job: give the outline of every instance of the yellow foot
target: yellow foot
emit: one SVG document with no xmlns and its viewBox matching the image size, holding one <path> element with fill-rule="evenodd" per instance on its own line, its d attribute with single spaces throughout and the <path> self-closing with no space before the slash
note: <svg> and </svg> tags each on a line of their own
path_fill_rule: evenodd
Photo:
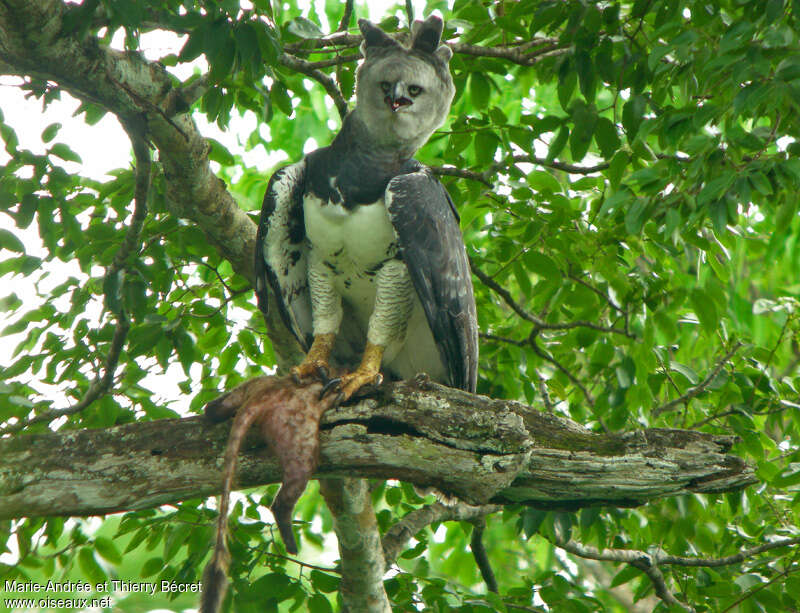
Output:
<svg viewBox="0 0 800 613">
<path fill-rule="evenodd" d="M 382 346 L 367 343 L 361 363 L 355 371 L 341 377 L 341 382 L 340 386 L 342 400 L 347 400 L 365 385 L 379 385 L 382 381 L 382 376 L 379 372 L 384 349 Z"/>
<path fill-rule="evenodd" d="M 316 336 L 306 357 L 301 364 L 292 368 L 290 372 L 293 377 L 298 380 L 312 376 L 319 377 L 327 381 L 329 368 L 329 359 L 335 339 L 335 334 L 331 333 Z"/>
<path fill-rule="evenodd" d="M 354 372 L 341 377 L 341 390 L 342 400 L 347 400 L 351 397 L 364 386 L 369 385 L 380 385 L 383 379 L 382 375 L 378 372 L 363 372 L 360 368 Z"/>
</svg>

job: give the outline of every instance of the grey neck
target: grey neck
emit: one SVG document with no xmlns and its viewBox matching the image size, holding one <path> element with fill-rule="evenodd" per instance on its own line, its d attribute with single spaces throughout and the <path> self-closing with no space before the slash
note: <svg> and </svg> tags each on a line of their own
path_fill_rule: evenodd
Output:
<svg viewBox="0 0 800 613">
<path fill-rule="evenodd" d="M 381 139 L 371 132 L 367 123 L 361 117 L 362 112 L 357 105 L 347 116 L 344 120 L 340 134 L 348 132 L 348 144 L 351 150 L 358 155 L 363 154 L 380 165 L 394 165 L 401 164 L 412 158 L 422 143 L 400 141 L 396 140 L 381 142 Z"/>
</svg>

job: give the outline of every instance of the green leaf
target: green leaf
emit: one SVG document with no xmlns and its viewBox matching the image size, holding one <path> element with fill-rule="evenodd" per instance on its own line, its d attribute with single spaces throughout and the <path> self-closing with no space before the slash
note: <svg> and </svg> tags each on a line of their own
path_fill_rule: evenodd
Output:
<svg viewBox="0 0 800 613">
<path fill-rule="evenodd" d="M 632 205 L 628 209 L 625 216 L 625 226 L 628 233 L 634 235 L 638 235 L 641 231 L 644 224 L 648 216 L 648 208 L 647 201 L 643 198 L 636 198 Z"/>
<path fill-rule="evenodd" d="M 96 537 L 94 542 L 97 553 L 105 559 L 114 564 L 120 564 L 122 561 L 122 557 L 116 547 L 110 539 L 103 537 Z"/>
<path fill-rule="evenodd" d="M 93 551 L 90 547 L 82 547 L 78 553 L 78 563 L 84 580 L 88 581 L 95 584 L 104 582 L 108 577 L 105 572 L 95 559 Z"/>
<path fill-rule="evenodd" d="M 623 151 L 618 151 L 612 159 L 606 172 L 611 187 L 615 190 L 619 187 L 620 183 L 629 162 L 629 156 L 627 152 Z"/>
<path fill-rule="evenodd" d="M 287 30 L 291 33 L 300 38 L 310 39 L 323 37 L 325 35 L 318 26 L 307 18 L 301 16 L 293 19 L 287 24 Z"/>
<path fill-rule="evenodd" d="M 206 22 L 201 22 L 190 34 L 188 39 L 184 44 L 178 56 L 180 61 L 185 62 L 189 62 L 195 59 L 205 51 L 205 43 L 208 27 Z"/>
<path fill-rule="evenodd" d="M 786 232 L 789 228 L 792 221 L 796 218 L 798 209 L 798 202 L 796 198 L 791 197 L 784 200 L 784 201 L 778 209 L 775 219 L 775 231 L 779 233 Z M 0 237 L 0 244 L 2 241 Z"/>
<path fill-rule="evenodd" d="M 763 195 L 768 196 L 773 194 L 774 192 L 773 188 L 768 178 L 763 172 L 756 171 L 750 173 L 748 176 L 749 181 L 754 189 Z"/>
<path fill-rule="evenodd" d="M 0 229 L 0 249 L 4 249 L 24 254 L 25 252 L 25 247 L 21 240 L 18 237 L 8 230 Z"/>
<path fill-rule="evenodd" d="M 206 56 L 210 65 L 209 78 L 212 82 L 218 83 L 232 75 L 236 52 L 236 48 L 228 30 L 221 28 L 217 28 L 212 35 L 220 38 L 223 40 L 209 49 L 207 45 Z"/>
<path fill-rule="evenodd" d="M 471 102 L 476 110 L 485 110 L 488 108 L 491 89 L 490 82 L 482 73 L 476 72 L 471 72 L 469 78 L 469 87 Z"/>
<path fill-rule="evenodd" d="M 479 164 L 484 167 L 489 166 L 494 160 L 495 153 L 500 142 L 494 133 L 486 131 L 480 131 L 475 136 L 474 142 L 476 157 Z"/>
<path fill-rule="evenodd" d="M 291 115 L 293 111 L 291 98 L 285 85 L 279 81 L 275 81 L 270 91 L 270 94 L 272 101 L 283 114 L 287 116 Z"/>
<path fill-rule="evenodd" d="M 716 334 L 719 326 L 719 315 L 714 301 L 703 288 L 693 288 L 690 292 L 690 299 L 692 307 L 699 320 L 702 327 L 710 334 Z"/>
<path fill-rule="evenodd" d="M 255 28 L 252 24 L 246 23 L 235 29 L 233 34 L 239 54 L 244 62 L 255 61 L 260 61 L 260 49 L 258 41 L 258 36 Z"/>
<path fill-rule="evenodd" d="M 551 141 L 547 156 L 547 160 L 551 162 L 557 158 L 568 142 L 570 132 L 568 127 L 565 124 L 558 132 L 555 138 Z"/>
<path fill-rule="evenodd" d="M 224 145 L 215 139 L 211 138 L 206 138 L 207 141 L 210 146 L 209 151 L 209 158 L 223 166 L 234 166 L 236 163 L 236 159 L 230 153 Z"/>
<path fill-rule="evenodd" d="M 707 182 L 698 195 L 697 200 L 699 206 L 707 206 L 711 201 L 720 199 L 736 179 L 735 173 L 726 173 Z"/>
<path fill-rule="evenodd" d="M 641 125 L 646 107 L 646 100 L 644 96 L 638 95 L 634 95 L 623 105 L 622 122 L 629 142 L 633 142 L 638 132 Z"/>
<path fill-rule="evenodd" d="M 629 582 L 633 579 L 641 576 L 642 572 L 634 566 L 627 565 L 622 568 L 622 570 L 616 574 L 609 585 L 610 588 L 614 588 Z"/>
<path fill-rule="evenodd" d="M 558 266 L 552 258 L 545 254 L 532 249 L 525 252 L 523 258 L 527 269 L 548 281 L 559 283 L 563 276 Z"/>
<path fill-rule="evenodd" d="M 579 48 L 575 53 L 574 62 L 575 60 L 577 74 L 579 79 L 580 89 L 584 97 L 587 102 L 593 102 L 595 97 L 596 75 L 591 57 L 588 51 Z"/>
<path fill-rule="evenodd" d="M 573 69 L 571 60 L 568 57 L 562 64 L 559 70 L 559 79 L 557 91 L 560 104 L 565 111 L 569 109 L 569 104 L 571 100 L 577 84 L 577 74 Z"/>
<path fill-rule="evenodd" d="M 534 170 L 527 175 L 527 182 L 530 187 L 536 191 L 542 193 L 559 193 L 563 191 L 563 187 L 553 175 L 546 171 L 538 170 Z"/>
<path fill-rule="evenodd" d="M 606 160 L 614 157 L 621 144 L 621 142 L 615 126 L 608 118 L 600 117 L 597 121 L 594 131 L 594 139 L 600 149 L 602 155 Z"/>
<path fill-rule="evenodd" d="M 105 306 L 111 313 L 119 314 L 122 310 L 122 288 L 124 276 L 124 269 L 119 269 L 106 275 L 103 281 L 103 290 L 105 301 Z"/>
<path fill-rule="evenodd" d="M 535 509 L 525 509 L 522 514 L 522 519 L 523 525 L 522 529 L 525 536 L 529 539 L 538 533 L 539 528 L 549 513 L 546 511 Z"/>
<path fill-rule="evenodd" d="M 692 368 L 687 365 L 674 361 L 670 361 L 669 366 L 670 369 L 683 375 L 692 385 L 696 385 L 699 383 L 700 379 L 696 372 Z"/>
<path fill-rule="evenodd" d="M 63 124 L 56 122 L 48 125 L 43 131 L 41 137 L 43 142 L 47 143 L 51 141 L 55 137 Z"/>
<path fill-rule="evenodd" d="M 64 143 L 57 143 L 48 150 L 48 154 L 54 155 L 64 160 L 78 163 L 82 163 L 82 158 Z"/>
<path fill-rule="evenodd" d="M 154 557 L 147 560 L 142 567 L 140 574 L 141 577 L 144 578 L 150 577 L 162 571 L 164 567 L 164 562 L 162 558 L 158 557 Z"/>
<path fill-rule="evenodd" d="M 312 613 L 333 613 L 333 608 L 329 600 L 320 594 L 314 594 L 308 601 L 308 610 Z"/>
<path fill-rule="evenodd" d="M 338 577 L 328 573 L 313 569 L 309 574 L 312 585 L 319 591 L 327 593 L 332 593 L 338 590 L 340 585 L 340 581 Z"/>
<path fill-rule="evenodd" d="M 576 105 L 572 117 L 574 124 L 573 130 L 570 134 L 570 147 L 572 158 L 576 162 L 581 160 L 586 154 L 593 138 L 597 117 L 594 107 L 581 105 Z"/>
</svg>

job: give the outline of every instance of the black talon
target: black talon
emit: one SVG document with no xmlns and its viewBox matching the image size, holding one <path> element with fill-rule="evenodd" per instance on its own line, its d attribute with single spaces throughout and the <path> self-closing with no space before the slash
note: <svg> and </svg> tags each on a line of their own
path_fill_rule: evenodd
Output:
<svg viewBox="0 0 800 613">
<path fill-rule="evenodd" d="M 325 385 L 330 381 L 328 368 L 322 365 L 316 366 L 316 371 L 317 375 L 320 379 Z"/>
<path fill-rule="evenodd" d="M 321 400 L 334 388 L 339 388 L 341 383 L 341 378 L 337 378 L 329 379 L 325 382 L 320 392 L 319 400 Z"/>
<path fill-rule="evenodd" d="M 300 386 L 302 385 L 302 382 L 300 378 L 294 370 L 293 370 L 291 371 L 290 372 L 290 376 L 295 385 Z"/>
</svg>

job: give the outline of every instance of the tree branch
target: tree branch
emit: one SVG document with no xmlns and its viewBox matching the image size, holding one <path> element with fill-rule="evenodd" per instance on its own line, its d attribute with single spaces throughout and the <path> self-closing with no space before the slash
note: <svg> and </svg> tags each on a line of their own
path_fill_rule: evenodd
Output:
<svg viewBox="0 0 800 613">
<path fill-rule="evenodd" d="M 584 327 L 607 333 L 619 334 L 628 338 L 635 338 L 631 334 L 621 329 L 597 324 L 593 322 L 583 320 L 560 323 L 550 323 L 545 321 L 528 311 L 515 300 L 509 291 L 504 288 L 477 266 L 474 261 L 470 259 L 471 270 L 482 283 L 499 295 L 514 312 L 527 321 L 533 323 L 536 328 L 542 330 L 563 330 Z"/>
<path fill-rule="evenodd" d="M 129 259 L 139 253 L 141 233 L 147 213 L 147 201 L 151 178 L 151 159 L 149 146 L 141 128 L 132 121 L 127 121 L 123 124 L 131 140 L 136 160 L 136 173 L 134 193 L 134 209 L 128 229 L 122 242 L 115 253 L 111 264 L 106 271 L 106 278 L 124 271 L 127 267 Z M 0 429 L 0 435 L 17 432 L 37 423 L 48 423 L 61 417 L 77 414 L 85 409 L 111 389 L 114 381 L 114 377 L 131 323 L 123 309 L 117 313 L 117 322 L 102 369 L 102 375 L 98 373 L 79 402 L 69 407 L 50 410 L 34 416 L 29 419 Z"/>
<path fill-rule="evenodd" d="M 348 105 L 341 92 L 333 79 L 309 62 L 286 53 L 283 53 L 278 60 L 283 65 L 295 71 L 306 75 L 320 83 L 333 100 L 342 119 L 348 113 Z"/>
<path fill-rule="evenodd" d="M 741 342 L 737 342 L 719 361 L 716 366 L 708 376 L 701 382 L 697 385 L 690 388 L 681 396 L 673 400 L 653 409 L 653 416 L 656 417 L 685 403 L 702 393 L 714 380 L 732 357 L 743 345 Z"/>
<path fill-rule="evenodd" d="M 607 562 L 627 563 L 637 568 L 646 574 L 654 584 L 656 595 L 666 603 L 690 611 L 695 610 L 677 600 L 667 587 L 665 578 L 659 568 L 661 566 L 672 565 L 688 567 L 718 567 L 737 564 L 770 550 L 800 544 L 800 537 L 793 537 L 779 540 L 748 548 L 736 554 L 720 558 L 708 558 L 675 556 L 668 554 L 660 548 L 649 552 L 640 550 L 611 548 L 600 550 L 592 546 L 561 538 L 554 540 L 555 545 L 581 558 Z"/>
<path fill-rule="evenodd" d="M 337 30 L 337 32 L 346 32 L 349 26 L 352 16 L 354 5 L 354 0 L 346 0 L 345 4 L 345 8 Z"/>
<path fill-rule="evenodd" d="M 7 72 L 29 75 L 56 82 L 81 100 L 99 104 L 121 118 L 140 118 L 145 124 L 149 138 L 157 148 L 167 182 L 167 204 L 173 215 L 192 220 L 205 232 L 210 242 L 240 275 L 253 282 L 256 225 L 237 205 L 224 184 L 211 170 L 208 155 L 210 147 L 188 114 L 175 112 L 183 106 L 175 102 L 183 97 L 183 91 L 174 87 L 172 78 L 159 64 L 146 61 L 139 53 L 121 52 L 102 46 L 93 37 L 78 39 L 62 32 L 63 3 L 58 0 L 10 0 L 0 7 L 0 68 Z M 276 304 L 271 304 L 268 315 L 268 328 L 281 372 L 302 358 L 302 353 L 296 341 L 283 324 Z"/>
<path fill-rule="evenodd" d="M 427 526 L 433 523 L 448 521 L 468 521 L 484 517 L 501 510 L 503 506 L 497 505 L 479 505 L 475 506 L 464 503 L 458 503 L 454 505 L 446 505 L 439 502 L 434 503 L 410 512 L 388 530 L 383 538 L 383 547 L 386 565 L 389 566 L 393 564 L 409 540 Z"/>
<path fill-rule="evenodd" d="M 391 605 L 385 590 L 383 581 L 384 569 L 384 556 L 379 532 L 368 485 L 366 479 L 346 478 L 320 478 L 320 491 L 333 517 L 340 555 L 342 571 L 340 594 L 347 611 L 371 613 L 391 613 Z"/>
<path fill-rule="evenodd" d="M 488 591 L 495 593 L 499 593 L 498 584 L 493 570 L 490 563 L 483 541 L 483 536 L 486 524 L 485 519 L 482 517 L 473 521 L 473 530 L 470 542 L 470 547 L 482 577 L 487 587 Z"/>
<path fill-rule="evenodd" d="M 590 505 L 635 506 L 663 496 L 736 490 L 756 482 L 752 468 L 728 452 L 736 438 L 681 430 L 651 429 L 621 434 L 595 434 L 575 423 L 512 401 L 499 401 L 433 384 L 420 377 L 413 381 L 380 387 L 377 397 L 327 412 L 322 419 L 320 463 L 315 477 L 336 476 L 401 479 L 423 487 L 434 487 L 472 504 L 529 504 L 540 508 L 573 510 Z M 221 486 L 220 468 L 230 423 L 213 425 L 203 417 L 127 424 L 107 429 L 21 435 L 0 440 L 0 519 L 23 516 L 88 515 L 151 507 L 183 499 L 217 494 Z M 241 452 L 238 481 L 242 488 L 281 481 L 281 472 L 275 457 L 256 436 L 246 441 Z"/>
</svg>

